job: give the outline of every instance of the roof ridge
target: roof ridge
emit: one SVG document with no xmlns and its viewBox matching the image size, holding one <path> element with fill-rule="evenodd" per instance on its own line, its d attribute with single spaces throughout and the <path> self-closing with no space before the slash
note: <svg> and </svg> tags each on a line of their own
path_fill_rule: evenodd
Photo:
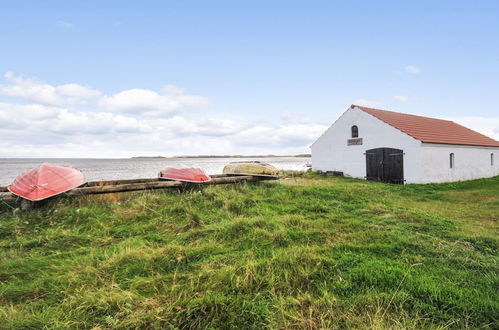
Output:
<svg viewBox="0 0 499 330">
<path fill-rule="evenodd" d="M 414 114 L 399 112 L 388 110 L 384 109 L 374 108 L 352 104 L 350 108 L 357 107 L 363 110 L 364 109 L 366 109 L 378 111 L 383 111 L 398 114 L 409 116 L 413 116 L 423 118 L 443 121 L 456 123 L 454 121 L 450 120 L 437 118 L 425 116 L 418 115 Z"/>
</svg>

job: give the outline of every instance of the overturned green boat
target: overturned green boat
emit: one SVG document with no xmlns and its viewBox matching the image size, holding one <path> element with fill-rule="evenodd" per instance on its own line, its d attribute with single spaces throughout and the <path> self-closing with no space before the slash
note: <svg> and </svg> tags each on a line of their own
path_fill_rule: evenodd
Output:
<svg viewBox="0 0 499 330">
<path fill-rule="evenodd" d="M 253 161 L 251 162 L 233 162 L 225 166 L 223 170 L 223 174 L 232 175 L 247 175 L 258 176 L 273 177 L 277 177 L 280 171 L 275 167 L 271 165 L 266 163 L 262 163 L 258 161 Z"/>
</svg>

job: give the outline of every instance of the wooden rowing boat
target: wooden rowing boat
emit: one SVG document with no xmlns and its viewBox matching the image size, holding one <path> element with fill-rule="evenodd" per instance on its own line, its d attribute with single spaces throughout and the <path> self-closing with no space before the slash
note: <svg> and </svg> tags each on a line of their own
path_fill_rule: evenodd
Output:
<svg viewBox="0 0 499 330">
<path fill-rule="evenodd" d="M 233 162 L 225 166 L 223 170 L 223 174 L 238 175 L 248 175 L 259 176 L 274 177 L 278 177 L 279 170 L 273 166 L 269 164 L 263 163 L 256 161 L 252 162 Z"/>
</svg>

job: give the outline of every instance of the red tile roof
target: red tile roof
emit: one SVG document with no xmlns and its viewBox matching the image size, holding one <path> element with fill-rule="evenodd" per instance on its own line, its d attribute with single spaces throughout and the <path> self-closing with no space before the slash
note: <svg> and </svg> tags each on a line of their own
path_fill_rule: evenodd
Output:
<svg viewBox="0 0 499 330">
<path fill-rule="evenodd" d="M 434 143 L 459 145 L 488 146 L 499 147 L 499 142 L 493 139 L 451 121 L 395 112 L 365 107 L 352 104 L 351 108 L 358 108 L 418 140 L 427 143 Z"/>
</svg>

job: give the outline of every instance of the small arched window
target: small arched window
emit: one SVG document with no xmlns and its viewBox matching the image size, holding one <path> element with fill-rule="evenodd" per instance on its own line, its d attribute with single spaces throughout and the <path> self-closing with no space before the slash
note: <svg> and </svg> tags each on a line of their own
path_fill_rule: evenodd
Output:
<svg viewBox="0 0 499 330">
<path fill-rule="evenodd" d="M 455 163 L 454 165 L 455 160 L 454 153 L 450 153 L 450 158 L 449 156 L 450 162 L 450 168 L 454 168 Z"/>
<path fill-rule="evenodd" d="M 494 164 L 494 153 L 491 153 L 490 156 L 490 163 L 492 167 Z"/>
<path fill-rule="evenodd" d="M 351 137 L 353 138 L 357 138 L 358 136 L 358 127 L 355 125 L 354 124 L 351 128 Z"/>
</svg>

